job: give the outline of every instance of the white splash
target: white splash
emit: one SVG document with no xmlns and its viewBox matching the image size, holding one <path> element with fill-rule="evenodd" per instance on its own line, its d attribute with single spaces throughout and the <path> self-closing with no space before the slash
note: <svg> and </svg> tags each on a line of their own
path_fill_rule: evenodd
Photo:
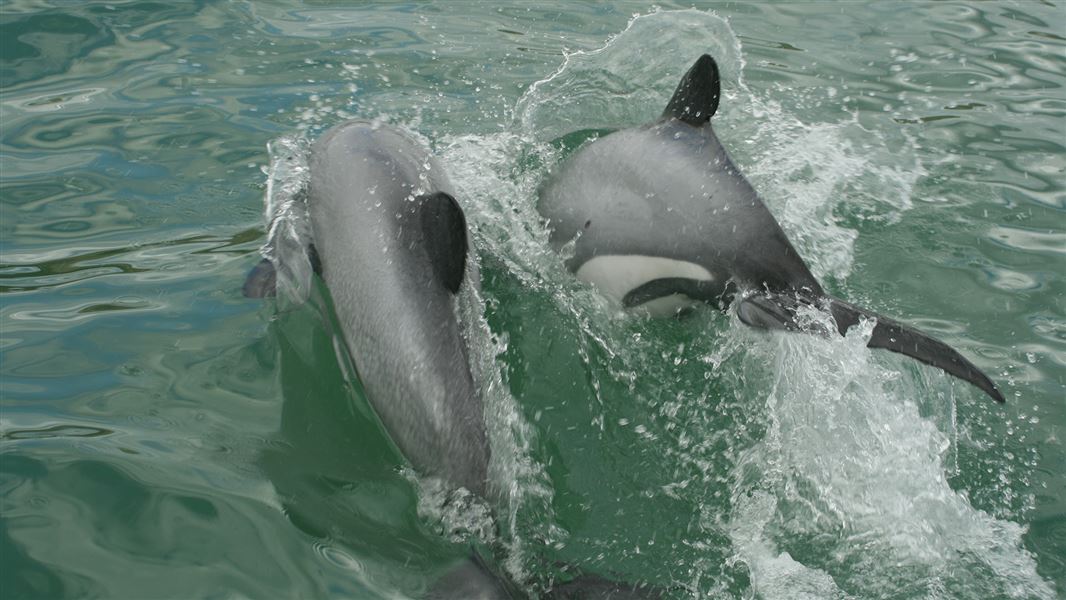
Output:
<svg viewBox="0 0 1066 600">
<path fill-rule="evenodd" d="M 658 117 L 688 64 L 702 53 L 713 54 L 725 80 L 723 87 L 728 99 L 743 69 L 739 42 L 725 19 L 708 12 L 691 9 L 676 11 L 658 11 L 634 16 L 622 32 L 609 38 L 600 49 L 568 53 L 556 72 L 532 84 L 517 103 L 515 111 L 516 127 L 540 141 L 548 141 L 576 130 L 603 128 L 612 129 L 642 124 Z M 678 57 L 685 57 L 682 64 L 678 65 Z"/>
<path fill-rule="evenodd" d="M 1036 573 L 1034 560 L 1021 543 L 1024 527 L 973 508 L 965 494 L 951 489 L 943 462 L 953 445 L 951 438 L 920 414 L 918 405 L 908 399 L 915 386 L 900 381 L 899 373 L 883 366 L 865 346 L 872 329 L 872 322 L 853 328 L 845 339 L 824 339 L 813 336 L 775 335 L 772 349 L 773 379 L 765 393 L 766 413 L 770 425 L 764 439 L 743 453 L 736 467 L 730 535 L 739 557 L 750 566 L 755 587 L 765 598 L 793 598 L 795 589 L 806 590 L 814 597 L 881 597 L 902 594 L 929 597 L 975 597 L 990 596 L 1053 598 L 1054 592 Z"/>
<path fill-rule="evenodd" d="M 282 307 L 285 303 L 300 304 L 309 297 L 313 272 L 308 251 L 311 241 L 311 226 L 304 195 L 309 178 L 309 170 L 307 164 L 309 143 L 302 136 L 286 136 L 273 141 L 268 146 L 270 161 L 267 173 L 267 185 L 264 201 L 268 236 L 260 252 L 275 266 L 277 295 Z"/>
</svg>

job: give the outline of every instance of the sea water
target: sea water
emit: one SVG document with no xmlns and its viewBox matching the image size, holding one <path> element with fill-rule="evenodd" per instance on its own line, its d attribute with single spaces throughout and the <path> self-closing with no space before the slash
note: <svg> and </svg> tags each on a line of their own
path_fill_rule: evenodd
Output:
<svg viewBox="0 0 1066 600">
<path fill-rule="evenodd" d="M 834 3 L 363 3 L 352 6 L 286 2 L 90 3 L 10 1 L 0 4 L 0 377 L 0 596 L 6 598 L 416 598 L 475 546 L 526 593 L 536 595 L 580 572 L 657 588 L 676 598 L 1054 598 L 1066 593 L 1066 129 L 1066 10 L 1054 2 Z M 903 357 L 865 349 L 868 323 L 837 339 L 755 332 L 710 306 L 676 319 L 652 320 L 621 311 L 567 273 L 535 208 L 537 188 L 559 162 L 590 138 L 656 118 L 688 65 L 706 51 L 723 69 L 723 96 L 714 129 L 816 274 L 832 293 L 925 329 L 959 349 L 997 381 L 1008 402 L 998 407 L 972 387 Z M 442 161 L 466 214 L 481 289 L 469 287 L 459 300 L 493 446 L 493 499 L 483 502 L 412 473 L 377 421 L 333 328 L 327 291 L 311 276 L 303 251 L 310 232 L 300 206 L 308 144 L 327 127 L 356 116 L 388 123 L 419 137 Z M 266 302 L 241 297 L 241 283 L 261 254 L 283 259 L 282 295 Z"/>
</svg>

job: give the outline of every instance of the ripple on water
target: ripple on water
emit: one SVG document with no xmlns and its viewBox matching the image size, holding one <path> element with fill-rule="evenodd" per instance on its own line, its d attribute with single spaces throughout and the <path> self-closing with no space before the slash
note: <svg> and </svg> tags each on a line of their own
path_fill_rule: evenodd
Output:
<svg viewBox="0 0 1066 600">
<path fill-rule="evenodd" d="M 1000 289 L 1013 292 L 1036 291 L 1045 288 L 1048 282 L 1054 280 L 1055 276 L 1051 273 L 1031 272 L 1027 273 L 1005 268 L 987 266 L 985 271 L 991 284 Z"/>
<path fill-rule="evenodd" d="M 104 92 L 105 88 L 87 88 L 85 89 L 74 89 L 55 92 L 43 95 L 20 99 L 14 99 L 7 101 L 11 106 L 31 112 L 40 112 L 61 111 L 71 105 L 91 103 L 93 97 Z"/>
<path fill-rule="evenodd" d="M 1060 313 L 1055 313 L 1042 312 L 1029 315 L 1028 321 L 1034 333 L 1043 338 L 1054 343 L 1058 346 L 1066 345 L 1066 318 Z"/>
<path fill-rule="evenodd" d="M 160 594 L 209 596 L 218 589 L 241 589 L 264 597 L 311 589 L 328 596 L 304 571 L 307 567 L 291 557 L 300 555 L 291 542 L 278 535 L 280 516 L 275 509 L 238 496 L 220 497 L 208 482 L 198 481 L 194 469 L 175 465 L 166 476 L 129 455 L 53 463 L 8 453 L 3 463 L 6 481 L 18 483 L 6 495 L 5 520 L 11 527 L 8 534 L 16 547 L 24 548 L 21 543 L 29 535 L 35 541 L 23 560 L 55 574 L 65 587 L 73 581 L 100 594 L 115 597 L 139 597 L 149 588 Z M 257 541 L 257 552 L 247 553 L 246 546 L 229 543 L 231 538 Z M 352 597 L 360 596 L 358 581 L 344 586 Z M 25 586 L 37 596 L 39 581 L 27 581 Z M 190 568 L 201 572 L 193 583 L 186 576 Z"/>
<path fill-rule="evenodd" d="M 998 244 L 1006 246 L 1012 249 L 1043 254 L 1066 256 L 1066 233 L 1049 230 L 1035 230 L 1016 227 L 995 226 L 990 228 L 986 236 Z"/>
<path fill-rule="evenodd" d="M 79 424 L 58 424 L 54 425 L 46 425 L 30 428 L 10 428 L 0 432 L 0 439 L 20 440 L 27 439 L 42 439 L 62 437 L 79 438 L 87 438 L 111 435 L 114 431 L 110 429 Z"/>
</svg>

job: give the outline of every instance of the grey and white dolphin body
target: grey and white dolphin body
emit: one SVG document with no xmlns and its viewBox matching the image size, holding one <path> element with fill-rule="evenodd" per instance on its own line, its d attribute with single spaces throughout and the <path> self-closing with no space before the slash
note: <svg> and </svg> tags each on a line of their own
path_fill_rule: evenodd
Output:
<svg viewBox="0 0 1066 600">
<path fill-rule="evenodd" d="M 451 194 L 451 186 L 436 160 L 418 142 L 395 129 L 362 121 L 351 121 L 332 128 L 312 146 L 309 164 L 310 180 L 305 198 L 313 229 L 312 263 L 328 287 L 337 323 L 368 399 L 397 448 L 420 474 L 439 477 L 452 487 L 463 487 L 483 498 L 486 492 L 489 452 L 482 402 L 467 359 L 468 350 L 456 316 L 455 297 L 464 283 L 468 244 L 464 214 Z M 273 293 L 274 266 L 265 260 L 252 271 L 245 285 L 245 295 L 258 296 Z"/>
<path fill-rule="evenodd" d="M 671 314 L 697 299 L 725 306 L 734 301 L 742 323 L 768 329 L 800 330 L 796 310 L 806 304 L 829 310 L 841 335 L 865 316 L 877 321 L 867 346 L 895 351 L 939 368 L 980 388 L 999 403 L 1005 399 L 988 377 L 951 347 L 917 330 L 827 295 L 748 181 L 741 174 L 714 133 L 710 120 L 718 108 L 720 85 L 717 65 L 709 55 L 702 55 L 686 73 L 660 119 L 644 126 L 613 132 L 578 149 L 541 190 L 537 209 L 548 219 L 552 243 L 558 248 L 575 239 L 574 254 L 567 262 L 568 269 L 626 307 L 641 307 L 654 314 Z"/>
</svg>

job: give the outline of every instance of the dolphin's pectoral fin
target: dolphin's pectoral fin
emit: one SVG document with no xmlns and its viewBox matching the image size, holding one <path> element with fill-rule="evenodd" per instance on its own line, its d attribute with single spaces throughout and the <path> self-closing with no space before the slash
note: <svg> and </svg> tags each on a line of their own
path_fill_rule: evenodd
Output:
<svg viewBox="0 0 1066 600">
<path fill-rule="evenodd" d="M 819 300 L 827 301 L 838 331 L 842 335 L 863 317 L 875 320 L 876 324 L 867 346 L 871 348 L 881 348 L 899 353 L 940 369 L 977 387 L 998 402 L 1003 403 L 1005 399 L 990 379 L 973 364 L 950 346 L 914 328 L 832 297 L 817 300 L 792 293 L 759 292 L 748 296 L 738 301 L 736 310 L 741 321 L 750 326 L 762 328 L 828 334 L 824 326 L 804 324 L 797 320 L 799 307 L 805 305 L 816 305 Z"/>
<path fill-rule="evenodd" d="M 454 198 L 443 192 L 419 196 L 419 209 L 424 242 L 435 273 L 446 288 L 453 293 L 458 293 L 463 278 L 468 248 L 466 223 L 464 213 Z"/>
<path fill-rule="evenodd" d="M 1003 404 L 1006 400 L 992 381 L 977 367 L 950 346 L 920 331 L 890 319 L 860 308 L 838 299 L 830 297 L 830 308 L 841 334 L 857 322 L 861 316 L 876 319 L 877 323 L 867 345 L 871 348 L 882 348 L 908 356 L 926 364 L 936 367 L 979 388 L 996 401 Z"/>
<path fill-rule="evenodd" d="M 674 118 L 691 125 L 698 127 L 708 122 L 717 110 L 720 96 L 720 81 L 718 68 L 714 60 L 709 55 L 703 54 L 693 65 L 682 79 L 663 113 L 663 117 Z"/>
<path fill-rule="evenodd" d="M 276 294 L 276 270 L 272 262 L 268 258 L 264 258 L 254 266 L 247 276 L 245 282 L 242 287 L 242 294 L 248 298 L 255 298 L 274 297 Z"/>
<path fill-rule="evenodd" d="M 629 291 L 622 299 L 623 306 L 627 308 L 635 307 L 664 296 L 675 294 L 682 294 L 693 300 L 710 301 L 722 295 L 722 286 L 713 281 L 691 279 L 687 277 L 664 277 L 651 280 Z"/>
<path fill-rule="evenodd" d="M 277 269 L 271 260 L 263 257 L 252 269 L 248 274 L 242 288 L 243 295 L 248 298 L 256 298 L 275 297 L 277 285 Z M 320 276 L 322 275 L 322 268 L 320 258 L 314 245 L 310 244 L 307 248 L 307 256 L 314 273 Z"/>
</svg>

